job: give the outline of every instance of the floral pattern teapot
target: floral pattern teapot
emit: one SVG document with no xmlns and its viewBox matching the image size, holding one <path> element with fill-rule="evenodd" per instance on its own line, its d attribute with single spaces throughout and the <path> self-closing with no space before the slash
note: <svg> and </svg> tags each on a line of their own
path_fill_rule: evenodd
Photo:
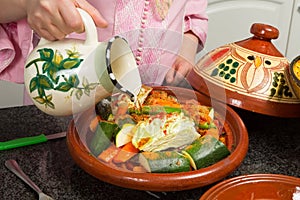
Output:
<svg viewBox="0 0 300 200">
<path fill-rule="evenodd" d="M 263 114 L 281 117 L 300 117 L 300 101 L 293 89 L 291 85 L 288 71 L 289 65 L 288 61 L 276 48 L 270 40 L 277 39 L 279 35 L 279 31 L 274 27 L 266 24 L 254 23 L 251 28 L 251 32 L 254 36 L 247 39 L 225 45 L 215 49 L 205 55 L 198 61 L 196 66 L 188 77 L 189 81 L 194 88 L 211 97 L 227 104 L 247 110 Z"/>
<path fill-rule="evenodd" d="M 126 40 L 117 36 L 106 42 L 98 42 L 98 37 L 96 27 L 91 17 L 85 11 L 78 9 L 84 22 L 86 38 L 85 40 L 66 38 L 60 41 L 49 42 L 42 38 L 40 42 L 27 59 L 24 75 L 26 89 L 34 103 L 39 109 L 48 114 L 58 116 L 65 116 L 75 114 L 83 111 L 93 106 L 100 101 L 116 92 L 123 92 L 128 94 L 134 101 L 141 87 L 141 81 L 139 72 L 132 52 Z"/>
</svg>

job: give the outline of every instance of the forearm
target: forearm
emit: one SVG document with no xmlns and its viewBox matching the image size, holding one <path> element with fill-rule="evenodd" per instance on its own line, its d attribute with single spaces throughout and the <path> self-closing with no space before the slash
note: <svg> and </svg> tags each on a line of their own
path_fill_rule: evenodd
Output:
<svg viewBox="0 0 300 200">
<path fill-rule="evenodd" d="M 199 41 L 198 37 L 194 35 L 190 30 L 189 32 L 185 33 L 183 39 L 182 45 L 180 50 L 179 55 L 185 59 L 193 64 L 194 64 L 195 56 L 197 52 L 198 44 L 199 46 Z"/>
<path fill-rule="evenodd" d="M 0 23 L 8 23 L 14 21 L 16 21 L 22 19 L 26 17 L 25 2 L 27 0 L 1 0 L 1 6 L 0 19 Z"/>
</svg>

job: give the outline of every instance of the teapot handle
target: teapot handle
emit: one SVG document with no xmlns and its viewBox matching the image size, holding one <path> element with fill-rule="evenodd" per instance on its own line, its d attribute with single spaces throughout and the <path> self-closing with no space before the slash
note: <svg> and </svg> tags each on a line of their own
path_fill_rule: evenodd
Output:
<svg viewBox="0 0 300 200">
<path fill-rule="evenodd" d="M 81 16 L 82 19 L 84 24 L 86 36 L 86 39 L 84 45 L 95 45 L 97 42 L 98 44 L 98 36 L 96 27 L 94 22 L 92 18 L 87 12 L 80 8 L 77 8 L 78 11 Z M 41 38 L 39 42 L 39 45 L 44 45 L 52 42 L 45 39 L 46 38 Z"/>
</svg>

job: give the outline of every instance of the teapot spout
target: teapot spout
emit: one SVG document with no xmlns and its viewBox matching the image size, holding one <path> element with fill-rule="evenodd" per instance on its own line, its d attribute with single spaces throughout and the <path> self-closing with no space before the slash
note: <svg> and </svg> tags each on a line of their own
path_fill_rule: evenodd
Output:
<svg viewBox="0 0 300 200">
<path fill-rule="evenodd" d="M 127 42 L 124 38 L 117 36 L 109 41 L 106 48 L 105 58 L 106 66 L 106 73 L 100 73 L 99 80 L 100 84 L 106 87 L 108 91 L 120 91 L 125 93 L 129 95 L 132 101 L 135 101 L 138 94 L 142 86 L 140 75 L 137 64 L 132 51 Z M 95 70 L 99 72 L 102 70 L 96 65 L 98 68 Z"/>
</svg>

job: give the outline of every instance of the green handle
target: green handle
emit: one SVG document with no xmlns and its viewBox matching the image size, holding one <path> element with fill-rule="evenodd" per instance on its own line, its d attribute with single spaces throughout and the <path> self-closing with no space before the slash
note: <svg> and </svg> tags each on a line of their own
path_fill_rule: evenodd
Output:
<svg viewBox="0 0 300 200">
<path fill-rule="evenodd" d="M 4 142 L 0 142 L 0 150 L 6 150 L 19 147 L 30 145 L 36 144 L 40 143 L 45 142 L 48 140 L 44 134 L 40 134 L 42 135 L 28 137 L 20 138 Z"/>
</svg>

